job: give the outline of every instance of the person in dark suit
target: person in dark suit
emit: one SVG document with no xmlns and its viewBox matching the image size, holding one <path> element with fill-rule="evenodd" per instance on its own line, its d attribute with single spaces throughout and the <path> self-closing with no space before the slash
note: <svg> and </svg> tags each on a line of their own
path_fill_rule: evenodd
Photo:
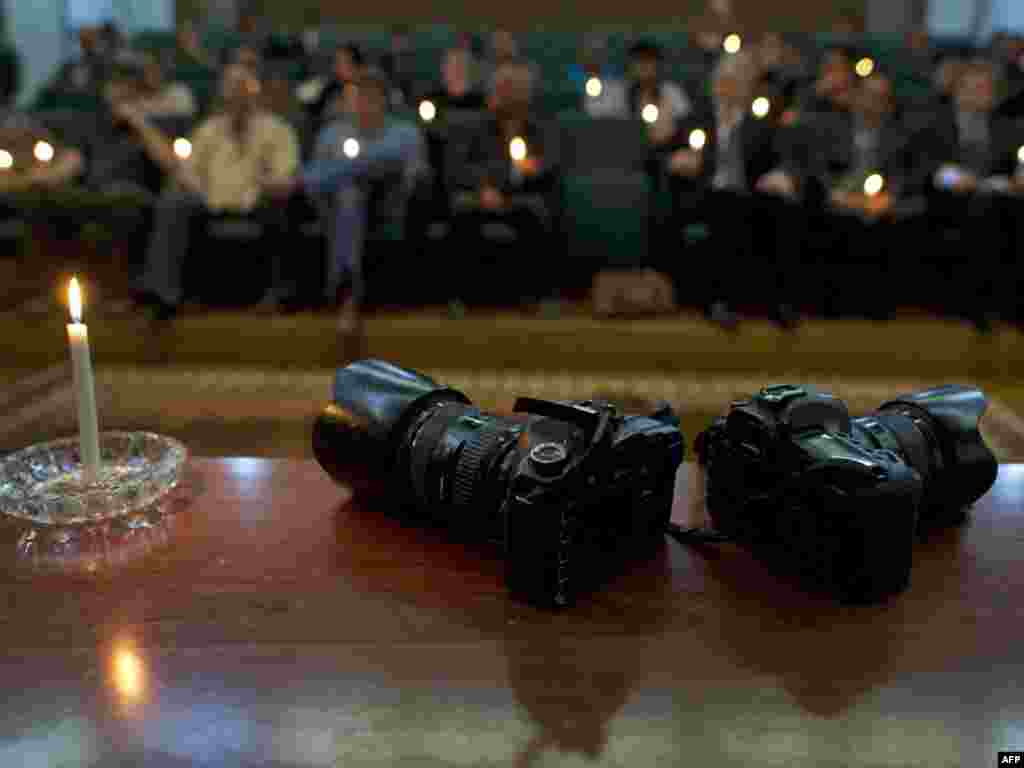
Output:
<svg viewBox="0 0 1024 768">
<path fill-rule="evenodd" d="M 917 220 L 908 214 L 912 207 L 906 202 L 923 193 L 924 181 L 921 166 L 911 148 L 909 132 L 895 99 L 892 82 L 887 74 L 879 70 L 858 81 L 851 96 L 851 112 L 836 111 L 804 114 L 802 119 L 812 150 L 809 154 L 811 171 L 822 194 L 815 262 L 809 268 L 820 273 L 826 312 L 865 314 L 879 319 L 889 316 L 898 305 L 911 299 L 908 294 L 897 295 L 907 284 L 896 278 L 901 272 L 914 273 L 909 254 L 900 252 L 900 244 Z M 859 290 L 856 286 L 871 283 L 871 291 Z"/>
<path fill-rule="evenodd" d="M 800 111 L 820 113 L 847 113 L 851 111 L 855 86 L 854 68 L 850 51 L 840 47 L 833 47 L 826 51 L 819 67 L 818 76 L 813 84 L 800 100 Z"/>
<path fill-rule="evenodd" d="M 681 284 L 692 283 L 694 275 L 701 277 L 702 301 L 711 320 L 729 329 L 736 328 L 736 317 L 729 305 L 736 297 L 769 304 L 779 324 L 789 329 L 795 325 L 795 275 L 799 236 L 790 230 L 781 248 L 778 239 L 788 227 L 793 205 L 802 192 L 801 175 L 794 169 L 785 172 L 774 123 L 752 113 L 751 102 L 760 74 L 755 58 L 744 52 L 719 59 L 711 84 L 714 105 L 709 113 L 683 119 L 671 142 L 657 156 L 667 175 L 672 204 L 672 230 L 679 232 L 700 221 L 710 229 L 711 254 L 702 264 L 687 263 L 683 275 L 678 265 L 672 270 Z M 756 296 L 749 295 L 748 289 L 756 285 Z"/>
<path fill-rule="evenodd" d="M 555 297 L 558 287 L 558 264 L 543 258 L 556 250 L 551 241 L 559 231 L 561 188 L 558 141 L 555 127 L 538 119 L 532 108 L 533 69 L 525 60 L 514 59 L 502 63 L 494 73 L 493 88 L 488 98 L 488 114 L 464 140 L 454 143 L 446 169 L 453 198 L 452 242 L 459 256 L 459 271 L 466 280 L 488 279 L 480 270 L 480 239 L 494 225 L 513 233 L 518 244 L 518 257 L 512 277 L 521 276 L 520 299 L 524 302 Z"/>
<path fill-rule="evenodd" d="M 929 182 L 930 212 L 935 230 L 944 234 L 938 245 L 948 272 L 949 303 L 968 316 L 982 334 L 991 331 L 995 320 L 1016 314 L 1014 229 L 1022 212 L 1018 151 L 1024 139 L 1014 124 L 996 115 L 996 72 L 988 60 L 976 60 L 966 65 L 955 84 L 951 108 L 943 112 L 928 131 L 921 136 Z"/>
<path fill-rule="evenodd" d="M 334 66 L 330 78 L 315 78 L 300 86 L 297 95 L 300 102 L 304 103 L 311 118 L 320 126 L 339 114 L 351 111 L 345 101 L 346 88 L 356 80 L 365 63 L 363 54 L 360 48 L 353 44 L 347 44 L 337 48 L 334 54 Z"/>
</svg>

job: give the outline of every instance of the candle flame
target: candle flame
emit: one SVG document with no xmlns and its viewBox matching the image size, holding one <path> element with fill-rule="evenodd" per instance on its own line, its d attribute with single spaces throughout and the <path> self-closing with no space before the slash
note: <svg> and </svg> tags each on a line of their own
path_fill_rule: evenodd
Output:
<svg viewBox="0 0 1024 768">
<path fill-rule="evenodd" d="M 598 77 L 594 76 L 588 79 L 585 85 L 587 95 L 593 98 L 597 98 L 601 95 L 603 88 L 601 80 Z"/>
<path fill-rule="evenodd" d="M 742 40 L 739 34 L 733 33 L 726 36 L 723 41 L 723 48 L 726 53 L 730 54 L 734 54 L 739 52 L 742 46 Z"/>
<path fill-rule="evenodd" d="M 173 151 L 177 157 L 183 160 L 187 160 L 192 155 L 192 144 L 187 138 L 179 137 L 173 141 Z"/>
<path fill-rule="evenodd" d="M 689 144 L 691 148 L 696 151 L 702 150 L 706 144 L 707 138 L 707 133 L 702 129 L 699 128 L 692 130 L 689 136 Z"/>
<path fill-rule="evenodd" d="M 73 322 L 77 324 L 81 322 L 82 314 L 82 297 L 79 283 L 76 277 L 72 277 L 69 284 L 68 293 L 68 298 L 71 317 Z"/>
<path fill-rule="evenodd" d="M 515 137 L 510 141 L 509 148 L 511 158 L 515 161 L 522 161 L 527 156 L 527 148 L 525 140 L 520 137 Z"/>
<path fill-rule="evenodd" d="M 771 109 L 771 104 L 768 98 L 762 96 L 755 99 L 752 104 L 752 112 L 756 118 L 761 119 L 767 116 Z"/>
<path fill-rule="evenodd" d="M 53 159 L 55 152 L 54 147 L 49 143 L 43 140 L 41 140 L 36 142 L 33 149 L 34 156 L 39 162 L 48 163 Z"/>
<path fill-rule="evenodd" d="M 343 152 L 346 157 L 353 159 L 359 155 L 360 149 L 359 142 L 353 138 L 348 138 L 343 143 Z"/>
<path fill-rule="evenodd" d="M 437 111 L 435 106 L 431 100 L 423 100 L 419 106 L 419 114 L 422 120 L 429 122 L 433 121 L 436 116 Z"/>
<path fill-rule="evenodd" d="M 0 150 L 0 170 L 8 170 L 14 166 L 14 159 L 12 154 L 6 150 Z"/>
<path fill-rule="evenodd" d="M 869 77 L 874 72 L 875 66 L 874 60 L 869 57 L 865 57 L 856 62 L 855 69 L 857 75 L 862 78 Z"/>
<path fill-rule="evenodd" d="M 882 190 L 884 186 L 884 180 L 883 176 L 877 173 L 875 173 L 868 176 L 864 182 L 864 191 L 867 196 L 873 197 L 879 194 Z"/>
<path fill-rule="evenodd" d="M 1017 157 L 1020 164 L 1024 165 L 1024 146 L 1018 147 Z"/>
<path fill-rule="evenodd" d="M 131 700 L 137 699 L 142 692 L 143 686 L 144 671 L 142 661 L 136 653 L 127 649 L 120 649 L 115 652 L 113 674 L 115 686 L 118 692 L 124 699 Z"/>
<path fill-rule="evenodd" d="M 641 115 L 643 120 L 647 123 L 650 124 L 657 122 L 659 115 L 659 110 L 656 104 L 648 104 L 643 107 Z"/>
</svg>

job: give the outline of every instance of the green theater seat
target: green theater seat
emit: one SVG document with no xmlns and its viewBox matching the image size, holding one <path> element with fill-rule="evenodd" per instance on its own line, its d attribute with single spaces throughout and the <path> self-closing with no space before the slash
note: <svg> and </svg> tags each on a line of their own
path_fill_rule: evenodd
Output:
<svg viewBox="0 0 1024 768">
<path fill-rule="evenodd" d="M 617 171 L 596 171 L 589 174 L 568 175 L 564 182 L 565 224 L 570 257 L 578 268 L 595 271 L 609 267 L 623 268 L 646 265 L 648 258 L 648 235 L 650 196 L 650 186 L 644 173 L 625 174 Z"/>
</svg>

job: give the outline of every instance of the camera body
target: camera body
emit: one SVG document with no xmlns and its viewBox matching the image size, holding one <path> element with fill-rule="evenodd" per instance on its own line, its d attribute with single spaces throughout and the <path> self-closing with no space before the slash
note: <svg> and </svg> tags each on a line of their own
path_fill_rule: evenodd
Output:
<svg viewBox="0 0 1024 768">
<path fill-rule="evenodd" d="M 805 587 L 830 592 L 845 602 L 870 602 L 906 588 L 909 580 L 913 544 L 923 486 L 920 475 L 891 450 L 867 448 L 851 437 L 851 420 L 843 401 L 807 387 L 783 386 L 765 388 L 748 400 L 733 403 L 728 416 L 718 419 L 698 437 L 697 453 L 707 472 L 706 507 L 718 531 L 735 540 L 773 569 L 797 578 Z"/>
<path fill-rule="evenodd" d="M 764 388 L 750 399 L 734 402 L 727 416 L 718 419 L 696 439 L 697 459 L 707 467 L 706 507 L 719 533 L 736 540 L 773 569 L 793 576 L 811 591 L 826 591 L 846 603 L 873 603 L 905 589 L 909 581 L 914 540 L 919 532 L 964 521 L 966 508 L 990 488 L 996 477 L 996 462 L 977 428 L 988 401 L 978 389 L 950 385 L 903 396 L 882 405 L 875 413 L 852 420 L 843 401 L 810 387 L 781 385 Z"/>
<path fill-rule="evenodd" d="M 474 407 L 463 393 L 441 386 L 421 374 L 369 359 L 338 370 L 333 399 L 313 426 L 313 454 L 332 477 L 364 494 L 377 492 L 383 502 L 406 517 L 442 526 L 458 537 L 499 543 L 505 558 L 507 586 L 512 594 L 536 605 L 555 607 L 571 605 L 579 594 L 595 588 L 630 559 L 660 540 L 671 513 L 677 471 L 686 447 L 675 416 L 667 406 L 651 416 L 627 416 L 607 402 L 518 399 L 510 417 L 487 414 Z"/>
</svg>

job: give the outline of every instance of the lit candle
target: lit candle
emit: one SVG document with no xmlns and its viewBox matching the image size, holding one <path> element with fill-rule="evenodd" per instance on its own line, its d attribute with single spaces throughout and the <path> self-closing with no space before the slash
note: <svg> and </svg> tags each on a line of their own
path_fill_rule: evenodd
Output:
<svg viewBox="0 0 1024 768">
<path fill-rule="evenodd" d="M 10 170 L 14 164 L 14 159 L 12 154 L 6 150 L 0 150 L 0 170 Z"/>
<path fill-rule="evenodd" d="M 179 137 L 174 140 L 172 147 L 175 155 L 182 160 L 186 160 L 192 155 L 192 144 L 187 138 Z"/>
<path fill-rule="evenodd" d="M 771 104 L 768 98 L 762 96 L 754 99 L 751 109 L 754 116 L 758 119 L 762 119 L 767 116 L 771 108 Z"/>
<path fill-rule="evenodd" d="M 343 143 L 343 152 L 346 157 L 352 159 L 356 158 L 359 155 L 360 149 L 359 141 L 353 138 L 348 138 Z"/>
<path fill-rule="evenodd" d="M 651 102 L 643 107 L 641 114 L 643 120 L 649 124 L 653 124 L 658 121 L 659 113 L 659 107 Z"/>
<path fill-rule="evenodd" d="M 67 325 L 67 329 L 71 352 L 73 375 L 78 411 L 79 433 L 79 444 L 82 463 L 82 480 L 87 483 L 98 479 L 100 461 L 99 436 L 92 365 L 88 337 L 87 326 L 81 322 L 82 314 L 82 298 L 77 278 L 71 279 L 68 292 L 69 304 L 72 323 Z"/>
<path fill-rule="evenodd" d="M 595 99 L 599 97 L 604 89 L 601 80 L 595 76 L 591 76 L 586 82 L 585 89 L 588 96 Z"/>
<path fill-rule="evenodd" d="M 419 106 L 419 115 L 424 122 L 431 122 L 435 119 L 437 112 L 436 107 L 432 101 L 428 100 L 423 100 Z"/>
<path fill-rule="evenodd" d="M 706 144 L 707 138 L 707 133 L 702 129 L 698 128 L 691 131 L 688 141 L 690 147 L 695 151 L 701 151 Z"/>
<path fill-rule="evenodd" d="M 36 142 L 33 149 L 34 157 L 39 161 L 43 163 L 49 163 L 54 157 L 55 151 L 52 145 L 44 140 L 41 140 Z"/>
<path fill-rule="evenodd" d="M 523 171 L 522 165 L 527 157 L 527 146 L 525 140 L 521 137 L 516 136 L 509 143 L 509 152 L 512 162 L 512 179 L 514 183 L 520 183 L 522 179 Z"/>
<path fill-rule="evenodd" d="M 863 187 L 865 195 L 869 197 L 875 197 L 881 192 L 884 186 L 884 179 L 882 175 L 877 173 L 870 174 L 865 180 Z"/>
<path fill-rule="evenodd" d="M 869 57 L 865 57 L 856 62 L 855 69 L 857 75 L 862 78 L 869 77 L 874 72 L 875 66 L 874 60 Z"/>
<path fill-rule="evenodd" d="M 723 41 L 723 48 L 726 53 L 731 54 L 736 54 L 741 50 L 742 44 L 742 40 L 739 34 L 733 33 L 726 36 Z"/>
<path fill-rule="evenodd" d="M 1024 144 L 1018 148 L 1017 155 L 1017 161 L 1018 161 L 1016 174 L 1020 176 L 1024 176 Z"/>
</svg>

